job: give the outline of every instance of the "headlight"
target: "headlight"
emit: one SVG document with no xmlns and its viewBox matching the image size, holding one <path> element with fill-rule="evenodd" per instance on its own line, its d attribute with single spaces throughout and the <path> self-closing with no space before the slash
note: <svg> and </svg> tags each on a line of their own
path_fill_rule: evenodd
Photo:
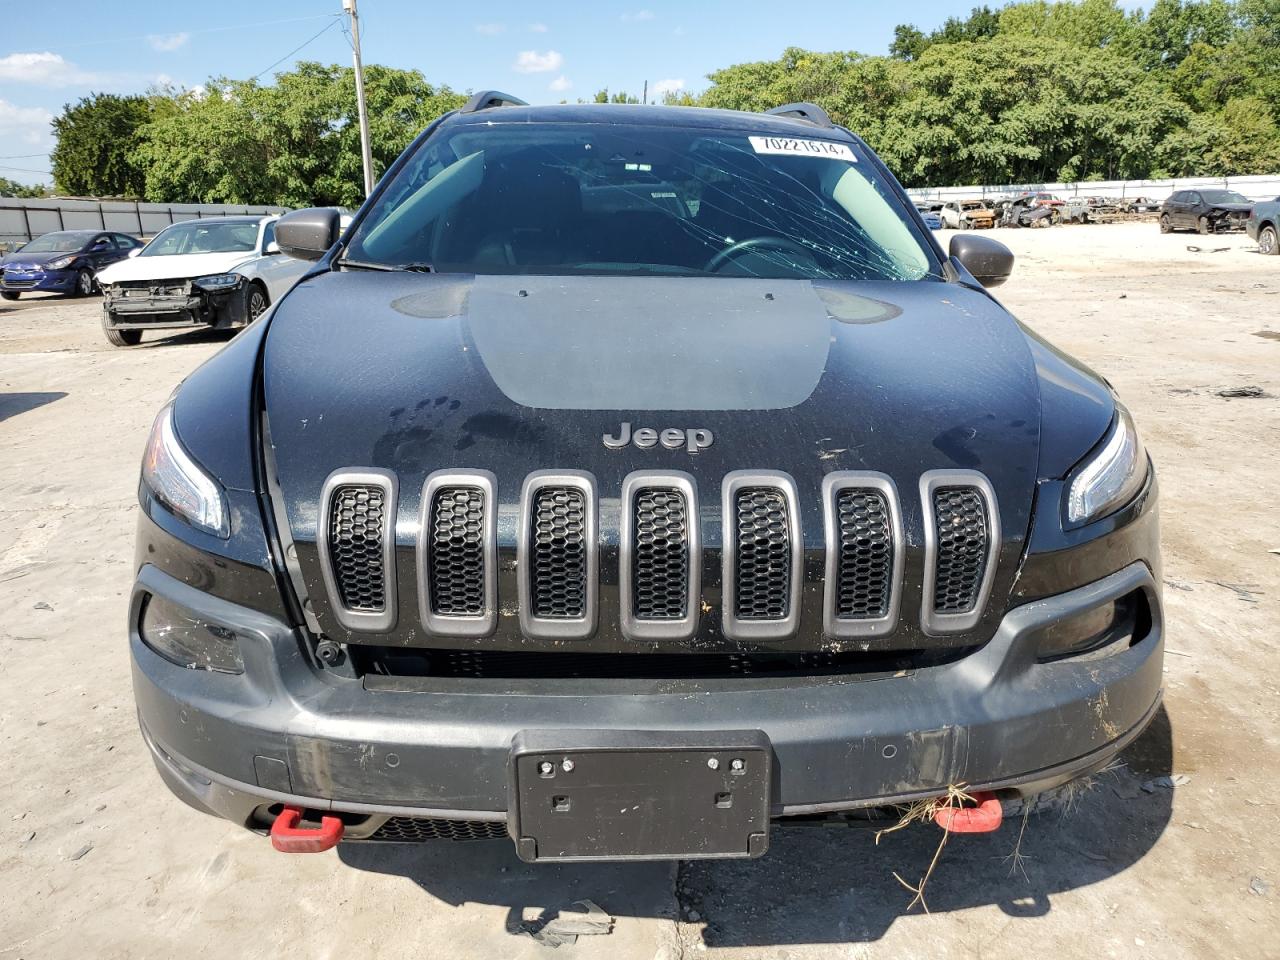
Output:
<svg viewBox="0 0 1280 960">
<path fill-rule="evenodd" d="M 147 445 L 142 464 L 142 481 L 160 501 L 196 528 L 225 539 L 230 534 L 227 508 L 219 485 L 200 468 L 181 446 L 173 426 L 173 405 L 167 405 L 156 418 Z"/>
<path fill-rule="evenodd" d="M 201 277 L 194 280 L 192 285 L 209 292 L 226 292 L 239 286 L 243 279 L 239 274 L 223 274 Z"/>
<path fill-rule="evenodd" d="M 49 269 L 60 270 L 68 268 L 77 259 L 77 255 L 71 255 L 48 262 L 47 266 Z"/>
<path fill-rule="evenodd" d="M 1134 497 L 1146 481 L 1148 469 L 1148 458 L 1128 412 L 1124 407 L 1118 406 L 1117 418 L 1108 436 L 1094 455 L 1076 473 L 1069 485 L 1066 511 L 1068 524 L 1076 525 L 1102 517 L 1122 506 Z"/>
<path fill-rule="evenodd" d="M 146 601 L 138 633 L 146 645 L 165 658 L 183 667 L 235 674 L 243 673 L 244 668 L 237 635 L 231 630 L 197 617 L 191 612 L 157 595 L 153 595 Z"/>
</svg>

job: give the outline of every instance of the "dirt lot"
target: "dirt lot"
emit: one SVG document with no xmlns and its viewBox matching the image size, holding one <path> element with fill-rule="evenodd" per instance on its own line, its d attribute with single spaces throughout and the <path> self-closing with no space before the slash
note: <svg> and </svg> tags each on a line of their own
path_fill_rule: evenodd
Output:
<svg viewBox="0 0 1280 960">
<path fill-rule="evenodd" d="M 125 351 L 108 347 L 99 331 L 97 301 L 26 300 L 0 304 L 0 640 L 0 958 L 168 957 L 534 957 L 549 949 L 507 932 L 517 921 L 588 896 L 619 919 L 613 933 L 560 949 L 562 957 L 671 958 L 699 953 L 750 958 L 1203 957 L 1279 957 L 1280 675 L 1280 515 L 1274 495 L 1280 468 L 1280 260 L 1258 256 L 1244 237 L 1159 236 L 1153 224 L 997 232 L 1020 255 L 1014 278 L 998 295 L 1024 321 L 1107 376 L 1131 406 L 1161 473 L 1168 636 L 1165 711 L 1114 772 L 1103 775 L 1072 806 L 1029 819 L 1015 864 L 1018 819 L 993 836 L 952 840 L 928 889 L 929 915 L 913 909 L 893 873 L 914 881 L 926 869 L 940 834 L 925 826 L 885 837 L 878 847 L 864 830 L 780 829 L 767 858 L 759 862 L 547 868 L 522 865 L 506 842 L 347 850 L 308 858 L 275 855 L 263 840 L 184 807 L 164 790 L 137 735 L 122 622 L 130 586 L 137 463 L 150 419 L 177 381 L 225 342 L 205 335 L 177 335 Z M 1219 390 L 1259 386 L 1266 397 L 1226 400 Z"/>
</svg>

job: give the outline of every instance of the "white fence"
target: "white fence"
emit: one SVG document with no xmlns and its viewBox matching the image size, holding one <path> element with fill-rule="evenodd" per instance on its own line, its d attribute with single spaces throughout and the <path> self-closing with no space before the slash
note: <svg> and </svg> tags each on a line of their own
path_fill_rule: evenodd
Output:
<svg viewBox="0 0 1280 960">
<path fill-rule="evenodd" d="M 957 198 L 1002 196 L 1034 191 L 1050 192 L 1064 199 L 1093 196 L 1121 198 L 1126 197 L 1145 197 L 1161 201 L 1179 189 L 1232 189 L 1252 200 L 1265 200 L 1280 196 L 1280 174 L 1258 176 L 1186 178 L 1161 180 L 1093 181 L 1077 183 L 1040 183 L 929 188 L 911 188 L 906 191 L 915 200 L 947 200 Z"/>
<path fill-rule="evenodd" d="M 0 247 L 22 243 L 49 232 L 60 230 L 106 230 L 138 236 L 151 236 L 174 222 L 205 217 L 232 215 L 261 215 L 283 213 L 287 208 L 272 206 L 203 204 L 157 204 L 128 201 L 38 198 L 30 199 L 0 198 Z"/>
</svg>

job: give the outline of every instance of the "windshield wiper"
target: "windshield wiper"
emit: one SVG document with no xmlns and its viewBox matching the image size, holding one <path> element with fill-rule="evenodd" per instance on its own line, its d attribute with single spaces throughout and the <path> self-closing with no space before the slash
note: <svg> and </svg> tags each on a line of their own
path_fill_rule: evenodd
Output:
<svg viewBox="0 0 1280 960">
<path fill-rule="evenodd" d="M 347 259 L 342 259 L 338 261 L 339 266 L 379 271 L 395 272 L 399 271 L 429 273 L 435 272 L 435 268 L 430 264 L 425 262 L 413 262 L 402 264 L 385 264 Z"/>
<path fill-rule="evenodd" d="M 383 264 L 346 259 L 342 259 L 337 262 L 339 266 L 357 269 L 362 269 L 378 271 L 394 271 L 399 268 L 394 266 Z"/>
</svg>

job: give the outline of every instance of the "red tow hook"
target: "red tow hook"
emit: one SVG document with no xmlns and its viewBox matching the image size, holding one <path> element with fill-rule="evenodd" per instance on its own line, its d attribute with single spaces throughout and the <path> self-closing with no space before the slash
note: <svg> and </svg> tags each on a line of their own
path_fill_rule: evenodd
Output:
<svg viewBox="0 0 1280 960">
<path fill-rule="evenodd" d="M 987 833 L 996 831 L 1001 825 L 1003 817 L 1002 805 L 994 793 L 979 791 L 971 794 L 975 807 L 942 806 L 934 812 L 934 821 L 944 830 L 950 833 Z"/>
<path fill-rule="evenodd" d="M 337 845 L 343 837 L 344 823 L 339 817 L 322 815 L 320 829 L 308 828 L 298 829 L 304 813 L 303 809 L 293 806 L 285 806 L 273 822 L 270 833 L 273 849 L 285 853 L 313 853 L 326 851 Z"/>
</svg>

